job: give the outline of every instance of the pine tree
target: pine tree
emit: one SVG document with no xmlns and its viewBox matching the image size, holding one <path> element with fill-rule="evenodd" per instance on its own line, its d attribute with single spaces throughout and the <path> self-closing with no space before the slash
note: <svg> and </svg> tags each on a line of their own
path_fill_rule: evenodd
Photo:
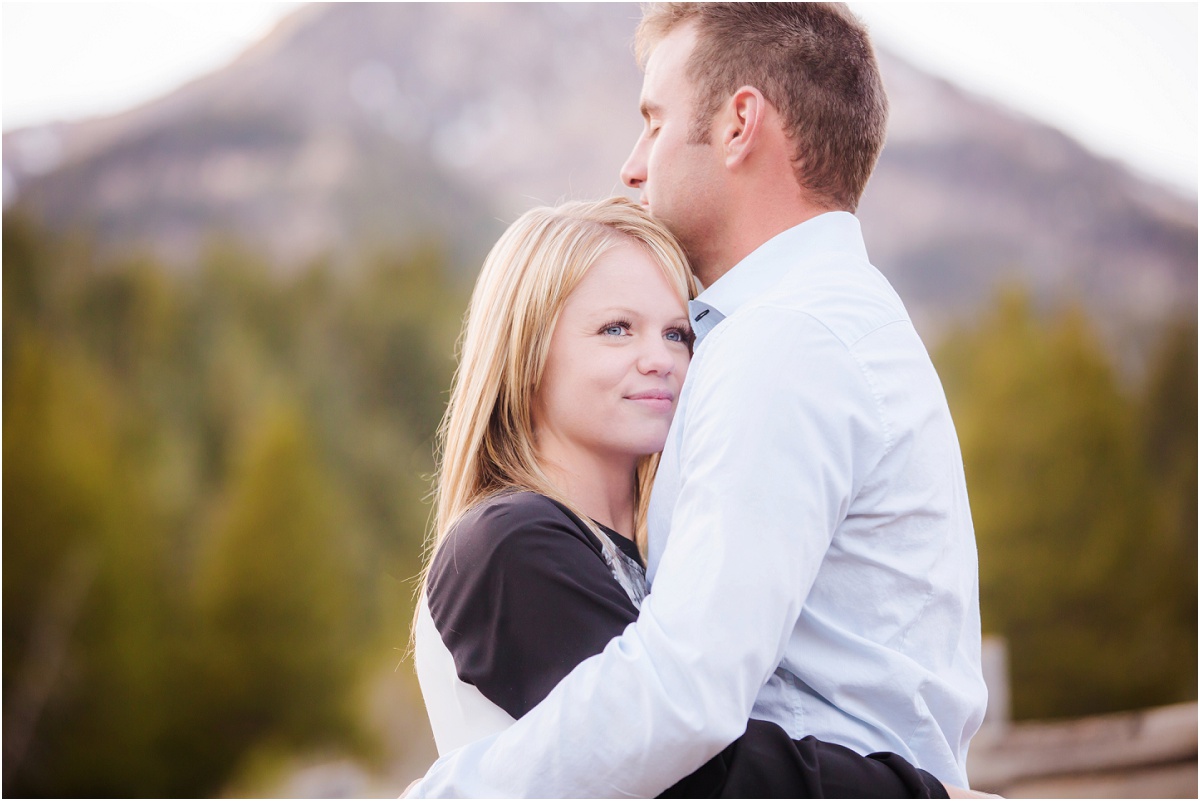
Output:
<svg viewBox="0 0 1200 801">
<path fill-rule="evenodd" d="M 341 494 L 319 461 L 304 416 L 289 406 L 276 406 L 263 413 L 232 476 L 222 512 L 203 555 L 196 589 L 208 686 L 201 688 L 214 734 L 224 742 L 228 760 L 269 739 L 300 746 L 343 740 L 352 729 L 345 706 L 361 632 L 356 572 L 361 556 L 357 530 L 348 525 Z"/>
<path fill-rule="evenodd" d="M 153 505 L 135 479 L 138 469 L 126 446 L 126 411 L 117 389 L 72 348 L 53 346 L 38 334 L 28 333 L 16 347 L 6 371 L 4 418 L 4 658 L 5 792 L 10 794 L 85 796 L 159 792 L 164 787 L 162 769 L 154 750 L 166 723 L 160 712 L 169 656 L 159 643 L 168 623 L 163 613 L 160 545 L 153 522 Z"/>
<path fill-rule="evenodd" d="M 1014 709 L 1018 718 L 1087 714 L 1177 700 L 1170 692 L 1179 670 L 1164 657 L 1166 639 L 1146 590 L 1155 587 L 1156 536 L 1149 478 L 1140 455 L 1136 408 L 1122 388 L 1099 341 L 1080 311 L 1067 311 L 1045 323 L 1036 316 L 1022 291 L 1006 293 L 976 329 L 952 338 L 941 354 L 941 369 L 962 445 L 980 557 L 981 601 L 985 630 L 1002 633 L 1009 639 Z"/>
<path fill-rule="evenodd" d="M 1155 587 L 1156 607 L 1172 648 L 1165 658 L 1178 667 L 1179 691 L 1182 698 L 1195 698 L 1197 658 L 1197 557 L 1197 458 L 1197 331 L 1195 319 L 1172 323 L 1163 333 L 1159 349 L 1152 361 L 1142 408 L 1144 455 L 1154 484 L 1159 526 L 1155 542 L 1157 553 Z"/>
</svg>

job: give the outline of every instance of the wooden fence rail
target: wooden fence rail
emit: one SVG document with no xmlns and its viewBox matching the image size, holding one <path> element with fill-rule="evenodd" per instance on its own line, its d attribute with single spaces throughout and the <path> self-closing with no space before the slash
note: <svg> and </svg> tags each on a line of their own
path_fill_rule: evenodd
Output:
<svg viewBox="0 0 1200 801">
<path fill-rule="evenodd" d="M 1197 704 L 1193 702 L 1163 707 L 1062 721 L 1002 723 L 985 727 L 972 744 L 968 768 L 973 787 L 1011 797 L 1197 797 Z"/>
</svg>

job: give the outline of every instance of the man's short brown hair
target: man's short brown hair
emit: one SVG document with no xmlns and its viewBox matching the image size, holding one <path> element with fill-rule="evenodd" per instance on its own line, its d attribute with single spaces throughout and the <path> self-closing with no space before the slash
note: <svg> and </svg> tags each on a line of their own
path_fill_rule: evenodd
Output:
<svg viewBox="0 0 1200 801">
<path fill-rule="evenodd" d="M 697 43 L 687 65 L 687 76 L 696 89 L 696 110 L 689 137 L 694 143 L 708 143 L 712 120 L 720 107 L 740 86 L 755 86 L 780 113 L 784 127 L 795 148 L 793 162 L 796 178 L 814 203 L 825 207 L 854 211 L 882 149 L 886 133 L 887 101 L 872 45 L 864 25 L 842 4 L 721 2 L 717 3 L 657 3 L 646 6 L 636 37 L 637 57 L 643 69 L 652 49 L 671 31 L 683 24 L 696 23 Z"/>
</svg>

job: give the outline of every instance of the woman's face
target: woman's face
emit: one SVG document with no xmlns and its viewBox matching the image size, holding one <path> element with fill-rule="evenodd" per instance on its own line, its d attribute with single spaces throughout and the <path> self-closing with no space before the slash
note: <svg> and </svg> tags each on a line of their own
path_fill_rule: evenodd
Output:
<svg viewBox="0 0 1200 801">
<path fill-rule="evenodd" d="M 623 242 L 609 250 L 590 269 L 568 297 L 553 333 L 542 383 L 535 408 L 535 428 L 539 453 L 562 466 L 574 459 L 635 459 L 662 450 L 690 358 L 691 331 L 685 305 L 650 255 L 633 242 Z"/>
</svg>

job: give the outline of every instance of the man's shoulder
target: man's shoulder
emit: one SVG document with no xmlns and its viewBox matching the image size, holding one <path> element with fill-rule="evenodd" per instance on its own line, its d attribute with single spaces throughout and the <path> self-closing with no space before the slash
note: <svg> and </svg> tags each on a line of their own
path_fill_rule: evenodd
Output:
<svg viewBox="0 0 1200 801">
<path fill-rule="evenodd" d="M 728 319 L 731 329 L 745 329 L 743 335 L 753 337 L 759 332 L 773 337 L 790 330 L 802 335 L 807 330 L 818 336 L 828 334 L 848 348 L 880 328 L 899 324 L 911 326 L 911 321 L 902 300 L 882 274 L 865 259 L 833 253 L 814 257 L 799 265 L 770 290 L 751 300 Z"/>
</svg>

